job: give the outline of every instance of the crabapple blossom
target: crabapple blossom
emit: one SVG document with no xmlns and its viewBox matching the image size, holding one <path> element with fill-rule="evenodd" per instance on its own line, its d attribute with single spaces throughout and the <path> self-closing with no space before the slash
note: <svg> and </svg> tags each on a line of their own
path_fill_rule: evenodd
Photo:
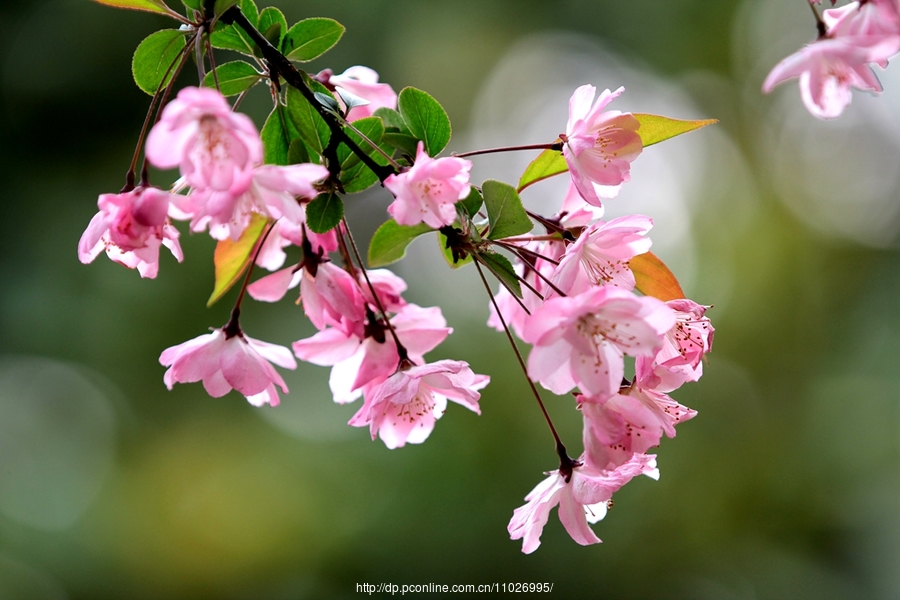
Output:
<svg viewBox="0 0 900 600">
<path fill-rule="evenodd" d="M 596 91 L 595 86 L 585 85 L 576 89 L 569 101 L 569 114 L 563 149 L 563 153 L 574 184 L 585 201 L 594 206 L 602 206 L 601 198 L 612 198 L 617 195 L 622 184 L 630 179 L 630 163 L 636 159 L 644 147 L 637 131 L 641 125 L 632 114 L 618 111 L 604 111 L 605 107 L 625 90 L 622 86 L 613 93 L 606 89 L 592 106 Z"/>
<path fill-rule="evenodd" d="M 841 39 L 855 46 L 869 49 L 869 61 L 874 62 L 883 67 L 887 66 L 888 59 L 900 50 L 900 6 L 896 0 L 869 0 L 863 3 L 852 2 L 844 6 L 824 11 L 822 17 L 827 27 L 827 38 Z"/>
<path fill-rule="evenodd" d="M 627 262 L 633 257 L 648 252 L 652 241 L 645 236 L 653 224 L 651 218 L 641 215 L 632 215 L 614 219 L 608 222 L 597 222 L 585 229 L 574 243 L 567 247 L 565 253 L 553 275 L 552 280 L 566 294 L 577 294 L 587 290 L 596 285 L 610 284 L 629 290 L 635 288 L 635 278 Z"/>
<path fill-rule="evenodd" d="M 304 213 L 300 225 L 284 219 L 277 220 L 263 243 L 255 262 L 260 266 L 270 271 L 275 271 L 285 263 L 286 255 L 283 249 L 291 245 L 303 247 L 305 239 L 309 241 L 311 252 L 322 255 L 338 250 L 337 233 L 341 226 L 322 234 L 315 233 L 305 227 L 305 206 L 301 203 L 300 208 Z"/>
<path fill-rule="evenodd" d="M 131 191 L 117 194 L 101 194 L 98 199 L 99 212 L 93 217 L 78 243 L 78 259 L 85 264 L 92 262 L 104 249 L 111 259 L 130 268 L 136 268 L 142 277 L 155 278 L 158 272 L 159 250 L 161 244 L 169 248 L 179 262 L 183 261 L 183 254 L 178 239 L 180 233 L 168 222 L 167 213 L 172 195 L 156 188 L 138 187 Z"/>
<path fill-rule="evenodd" d="M 279 397 L 275 385 L 279 386 L 284 393 L 288 393 L 288 388 L 270 362 L 287 369 L 296 369 L 296 362 L 287 348 L 253 339 L 239 332 L 232 335 L 226 332 L 227 326 L 162 351 L 159 360 L 162 365 L 169 367 L 164 376 L 165 385 L 171 390 L 175 384 L 202 381 L 205 389 L 213 397 L 221 397 L 233 389 L 244 395 L 250 403 L 256 406 L 267 404 L 274 406 L 279 404 Z"/>
<path fill-rule="evenodd" d="M 352 107 L 347 115 L 347 120 L 351 122 L 363 118 L 371 116 L 379 108 L 384 107 L 396 110 L 397 104 L 397 95 L 389 84 L 379 82 L 379 74 L 372 69 L 364 66 L 352 66 L 339 75 L 330 75 L 329 83 L 367 101 L 368 104 Z"/>
<path fill-rule="evenodd" d="M 441 360 L 431 364 L 415 365 L 408 363 L 382 382 L 366 386 L 364 404 L 348 423 L 353 426 L 362 427 L 368 425 L 373 441 L 378 435 L 389 449 L 401 447 L 408 443 L 422 443 L 431 434 L 435 421 L 445 413 L 448 398 L 480 415 L 478 390 L 486 386 L 490 380 L 488 376 L 474 374 L 466 362 L 452 360 Z"/>
<path fill-rule="evenodd" d="M 258 131 L 248 116 L 233 111 L 219 91 L 207 88 L 188 87 L 181 90 L 176 98 L 166 105 L 159 121 L 149 132 L 145 149 L 147 158 L 153 165 L 163 169 L 178 166 L 187 183 L 196 190 L 208 189 L 238 195 L 243 193 L 250 184 L 254 166 L 263 160 L 262 144 Z"/>
<path fill-rule="evenodd" d="M 275 219 L 283 219 L 297 225 L 305 224 L 305 210 L 297 200 L 301 198 L 308 201 L 319 195 L 314 185 L 329 176 L 327 168 L 321 165 L 307 163 L 284 166 L 264 165 L 254 168 L 248 186 L 241 194 L 235 194 L 230 191 L 194 190 L 181 205 L 192 215 L 191 230 L 202 231 L 208 227 L 211 236 L 219 241 L 227 238 L 237 241 L 248 225 L 252 214 L 256 213 Z"/>
<path fill-rule="evenodd" d="M 405 172 L 391 175 L 384 181 L 384 186 L 392 192 L 396 199 L 387 209 L 396 222 L 402 225 L 415 225 L 423 222 L 436 229 L 453 223 L 456 218 L 455 203 L 467 197 L 470 191 L 469 172 L 472 166 L 471 161 L 455 157 L 432 158 L 425 152 L 423 143 L 419 141 L 417 148 L 417 153 L 414 165 Z"/>
<path fill-rule="evenodd" d="M 327 328 L 309 338 L 293 342 L 292 347 L 297 357 L 317 365 L 333 367 L 329 381 L 335 403 L 350 403 L 362 394 L 361 388 L 366 384 L 379 383 L 396 371 L 400 361 L 398 348 L 384 321 L 373 316 L 368 323 L 363 336 L 347 333 L 337 328 Z M 407 304 L 389 319 L 391 326 L 413 362 L 424 362 L 423 355 L 438 346 L 453 330 L 448 327 L 439 307 L 423 308 L 413 304 Z"/>
<path fill-rule="evenodd" d="M 528 359 L 528 375 L 556 394 L 566 393 L 577 386 L 586 394 L 594 396 L 611 396 L 618 391 L 624 372 L 623 353 L 634 356 L 655 355 L 663 342 L 663 335 L 676 324 L 673 311 L 662 302 L 652 297 L 640 297 L 629 291 L 611 286 L 601 286 L 574 296 L 550 298 L 525 321 L 523 340 L 534 345 Z"/>
<path fill-rule="evenodd" d="M 636 453 L 643 453 L 658 445 L 663 434 L 671 438 L 676 436 L 675 425 L 694 417 L 697 413 L 693 410 L 683 406 L 664 393 L 649 389 L 644 389 L 635 383 L 609 398 L 581 396 L 576 397 L 584 418 L 583 437 L 585 451 L 583 457 L 585 464 L 600 470 L 613 469 L 626 462 Z"/>
<path fill-rule="evenodd" d="M 714 334 L 714 329 L 705 314 L 709 307 L 701 305 L 686 299 L 670 301 L 666 303 L 674 312 L 676 320 L 675 326 L 665 334 L 663 345 L 654 357 L 641 356 L 636 359 L 636 376 L 642 386 L 669 393 L 689 381 L 697 381 L 702 375 L 702 357 L 711 350 Z"/>
<path fill-rule="evenodd" d="M 654 455 L 635 454 L 630 460 L 613 470 L 601 471 L 586 465 L 575 466 L 568 478 L 558 470 L 552 472 L 525 497 L 526 504 L 516 509 L 508 526 L 508 531 L 512 540 L 523 539 L 522 553 L 530 554 L 540 546 L 540 537 L 552 509 L 559 505 L 558 516 L 566 531 L 579 545 L 588 545 L 602 542 L 588 525 L 601 520 L 606 515 L 608 503 L 614 493 L 637 475 L 644 474 L 654 479 L 659 476 Z"/>
<path fill-rule="evenodd" d="M 875 92 L 883 91 L 880 83 L 869 65 L 871 52 L 866 48 L 854 45 L 842 39 L 821 39 L 782 60 L 769 74 L 763 84 L 763 92 L 770 93 L 778 84 L 793 78 L 799 78 L 801 97 L 805 106 L 813 116 L 825 119 L 838 117 L 852 100 L 851 88 Z"/>
</svg>

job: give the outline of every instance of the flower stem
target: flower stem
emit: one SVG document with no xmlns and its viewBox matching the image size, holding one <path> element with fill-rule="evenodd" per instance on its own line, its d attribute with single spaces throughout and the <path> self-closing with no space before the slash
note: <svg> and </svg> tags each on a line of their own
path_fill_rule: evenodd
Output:
<svg viewBox="0 0 900 600">
<path fill-rule="evenodd" d="M 223 329 L 227 339 L 242 334 L 239 324 L 240 307 L 250 280 L 255 263 L 262 248 L 268 236 L 274 227 L 275 222 L 271 222 L 267 227 L 260 238 L 253 253 L 253 257 L 248 266 L 246 274 L 234 306 L 232 310 L 230 319 Z"/>
<path fill-rule="evenodd" d="M 827 27 L 816 8 L 812 3 L 807 1 L 814 15 L 816 22 L 817 29 L 818 33 L 818 39 L 822 39 L 826 37 L 827 31 Z"/>
<path fill-rule="evenodd" d="M 552 150 L 561 151 L 564 145 L 560 140 L 552 143 L 534 144 L 515 146 L 508 146 L 477 150 L 461 153 L 453 153 L 453 156 L 461 158 L 464 157 L 488 154 L 527 150 Z"/>
</svg>

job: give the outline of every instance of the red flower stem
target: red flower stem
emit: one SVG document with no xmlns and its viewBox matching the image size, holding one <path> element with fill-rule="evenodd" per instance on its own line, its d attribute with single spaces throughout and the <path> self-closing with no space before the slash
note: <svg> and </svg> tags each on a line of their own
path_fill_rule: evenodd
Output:
<svg viewBox="0 0 900 600">
<path fill-rule="evenodd" d="M 452 153 L 452 156 L 461 158 L 464 157 L 496 153 L 529 150 L 552 150 L 561 151 L 563 147 L 562 142 L 558 141 L 552 143 L 534 144 L 515 146 L 498 147 L 494 148 L 477 150 L 460 153 Z"/>
<path fill-rule="evenodd" d="M 241 334 L 239 323 L 240 307 L 250 280 L 255 263 L 262 248 L 269 234 L 274 227 L 275 223 L 273 220 L 267 227 L 258 241 L 253 253 L 253 257 L 248 266 L 246 274 L 234 306 L 232 310 L 230 320 L 223 329 L 227 339 Z"/>
<path fill-rule="evenodd" d="M 141 129 L 129 169 L 126 174 L 126 184 L 123 188 L 120 193 L 131 191 L 135 186 L 135 174 L 139 157 L 141 153 L 154 111 L 160 99 L 160 96 L 165 88 L 167 97 L 172 84 L 182 69 L 186 52 L 197 36 L 193 36 L 185 45 L 169 66 L 158 87 L 155 94 L 153 96 Z M 169 82 L 164 89 L 163 84 L 176 64 L 178 65 L 176 71 Z M 142 183 L 147 179 L 142 173 Z M 146 165 L 142 171 L 146 172 Z"/>
<path fill-rule="evenodd" d="M 475 261 L 476 267 L 485 289 L 500 320 L 512 348 L 534 396 L 548 425 L 555 442 L 556 452 L 560 459 L 560 469 L 567 481 L 571 476 L 572 468 L 579 463 L 569 457 L 565 446 L 562 442 L 537 389 L 527 372 L 527 368 L 521 354 L 506 322 L 499 308 L 479 263 Z"/>
<path fill-rule="evenodd" d="M 526 314 L 531 314 L 520 298 L 516 294 L 513 290 L 496 272 L 492 267 L 477 254 L 472 254 L 473 261 L 477 265 L 482 264 L 491 271 L 491 272 L 499 282 L 510 294 L 516 301 Z M 523 283 L 534 293 L 543 300 L 543 296 L 537 292 L 534 288 L 525 282 L 523 278 L 517 276 L 520 283 Z"/>
<path fill-rule="evenodd" d="M 807 3 L 812 11 L 815 17 L 818 34 L 818 39 L 822 39 L 826 37 L 827 31 L 827 27 L 816 8 L 812 3 L 807 1 Z"/>
<path fill-rule="evenodd" d="M 395 343 L 401 363 L 409 360 L 408 352 L 401 342 L 389 318 L 386 310 L 381 302 L 381 300 L 369 278 L 356 244 L 345 218 L 342 218 L 343 228 L 357 262 L 378 309 L 384 317 L 385 323 Z M 339 236 L 339 240 L 343 241 L 344 236 Z"/>
</svg>

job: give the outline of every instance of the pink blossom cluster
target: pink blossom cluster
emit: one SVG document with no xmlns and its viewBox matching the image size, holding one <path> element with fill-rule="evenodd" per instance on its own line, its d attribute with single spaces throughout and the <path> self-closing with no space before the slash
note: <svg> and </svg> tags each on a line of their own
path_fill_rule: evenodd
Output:
<svg viewBox="0 0 900 600">
<path fill-rule="evenodd" d="M 519 261 L 516 269 L 526 282 L 521 303 L 505 290 L 496 297 L 500 314 L 493 308 L 488 324 L 500 330 L 506 322 L 522 340 L 533 345 L 527 364 L 529 377 L 557 395 L 572 392 L 583 417 L 583 452 L 571 470 L 556 470 L 526 497 L 527 504 L 515 512 L 508 531 L 513 539 L 523 539 L 523 552 L 535 551 L 550 509 L 559 504 L 559 517 L 569 534 L 581 545 L 600 542 L 587 525 L 603 517 L 612 494 L 639 473 L 658 478 L 654 456 L 646 453 L 665 436 L 674 437 L 676 425 L 695 416 L 696 412 L 677 403 L 668 393 L 702 376 L 702 359 L 711 348 L 714 330 L 705 314 L 708 308 L 685 298 L 665 302 L 635 293 L 636 281 L 628 261 L 650 249 L 651 218 L 637 214 L 603 221 L 601 210 L 584 202 L 574 181 L 558 215 L 548 220 L 548 235 L 530 241 L 514 240 L 528 250 L 529 261 Z M 626 357 L 634 357 L 634 378 L 625 379 Z"/>
<path fill-rule="evenodd" d="M 873 92 L 882 92 L 882 87 L 871 66 L 887 67 L 889 59 L 900 51 L 900 0 L 858 0 L 840 7 L 824 10 L 818 23 L 820 34 L 816 40 L 778 63 L 768 75 L 763 85 L 763 91 L 769 94 L 779 83 L 798 77 L 803 102 L 810 113 L 822 119 L 834 118 L 840 115 L 852 99 L 851 88 Z"/>
</svg>

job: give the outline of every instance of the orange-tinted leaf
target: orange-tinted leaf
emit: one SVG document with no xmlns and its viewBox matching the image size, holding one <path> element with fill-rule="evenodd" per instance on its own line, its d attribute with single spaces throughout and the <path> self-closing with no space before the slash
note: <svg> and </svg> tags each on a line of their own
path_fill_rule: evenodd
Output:
<svg viewBox="0 0 900 600">
<path fill-rule="evenodd" d="M 686 298 L 682 289 L 674 275 L 664 263 L 650 251 L 643 254 L 636 256 L 629 261 L 629 265 L 635 276 L 636 288 L 645 295 L 654 297 L 663 301 Z"/>
<path fill-rule="evenodd" d="M 110 6 L 120 8 L 167 14 L 175 14 L 165 3 L 160 0 L 93 0 L 96 2 Z"/>
<path fill-rule="evenodd" d="M 683 120 L 673 119 L 659 115 L 634 113 L 634 117 L 639 121 L 640 127 L 637 131 L 645 148 L 649 146 L 666 140 L 681 134 L 689 132 L 711 124 L 717 123 L 717 119 L 699 120 Z"/>
<path fill-rule="evenodd" d="M 213 292 L 206 305 L 210 306 L 220 299 L 239 279 L 250 263 L 268 222 L 267 218 L 254 212 L 249 224 L 237 242 L 227 239 L 219 242 L 214 253 L 215 275 L 215 283 Z"/>
</svg>

